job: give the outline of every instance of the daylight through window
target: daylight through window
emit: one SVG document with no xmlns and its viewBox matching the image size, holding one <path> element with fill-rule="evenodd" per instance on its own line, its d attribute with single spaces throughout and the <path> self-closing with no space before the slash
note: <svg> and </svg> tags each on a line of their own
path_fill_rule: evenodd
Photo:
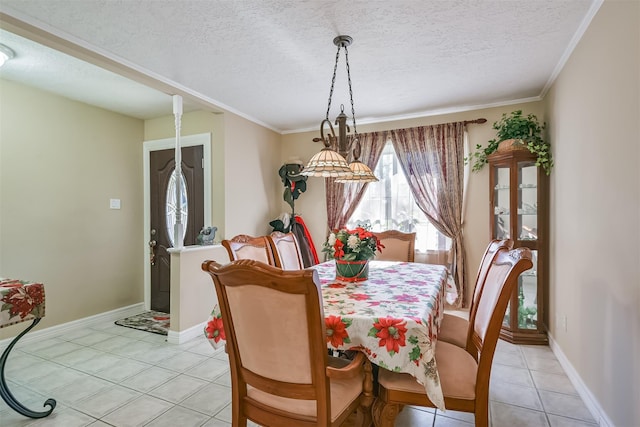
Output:
<svg viewBox="0 0 640 427">
<path fill-rule="evenodd" d="M 370 183 L 360 203 L 348 222 L 346 227 L 353 228 L 359 225 L 369 225 L 372 231 L 383 231 L 393 229 L 405 232 L 416 232 L 416 251 L 425 252 L 435 250 L 448 250 L 451 244 L 450 240 L 436 230 L 416 204 L 391 142 L 387 142 L 374 173 L 380 181 Z"/>
</svg>

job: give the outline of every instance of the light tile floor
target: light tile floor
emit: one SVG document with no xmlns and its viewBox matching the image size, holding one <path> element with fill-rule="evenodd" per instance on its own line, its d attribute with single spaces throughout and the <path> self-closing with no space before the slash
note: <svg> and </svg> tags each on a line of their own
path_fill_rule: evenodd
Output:
<svg viewBox="0 0 640 427">
<path fill-rule="evenodd" d="M 230 427 L 230 380 L 228 360 L 223 350 L 214 351 L 202 336 L 181 345 L 169 345 L 163 336 L 109 324 L 80 328 L 56 337 L 25 344 L 19 343 L 10 355 L 5 373 L 11 392 L 30 409 L 40 411 L 45 400 L 50 397 L 57 399 L 58 405 L 48 418 L 34 420 L 21 416 L 0 400 L 0 427 L 43 426 L 73 427 L 77 426 L 222 427 Z M 549 348 L 538 346 L 518 346 L 500 341 L 494 358 L 490 394 L 490 411 L 493 427 L 531 426 L 536 427 L 594 427 L 596 423 Z M 441 412 L 426 408 L 406 407 L 397 418 L 396 426 L 403 427 L 417 426 L 466 427 L 473 425 L 473 415 L 451 411 Z"/>
</svg>

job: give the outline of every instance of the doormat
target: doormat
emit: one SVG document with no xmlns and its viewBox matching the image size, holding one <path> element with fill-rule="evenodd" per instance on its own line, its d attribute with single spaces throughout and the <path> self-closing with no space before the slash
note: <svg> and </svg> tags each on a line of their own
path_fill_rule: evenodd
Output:
<svg viewBox="0 0 640 427">
<path fill-rule="evenodd" d="M 164 335 L 168 335 L 168 332 L 170 324 L 170 314 L 156 311 L 146 311 L 140 314 L 115 321 L 116 325 L 127 327 L 153 333 Z"/>
</svg>

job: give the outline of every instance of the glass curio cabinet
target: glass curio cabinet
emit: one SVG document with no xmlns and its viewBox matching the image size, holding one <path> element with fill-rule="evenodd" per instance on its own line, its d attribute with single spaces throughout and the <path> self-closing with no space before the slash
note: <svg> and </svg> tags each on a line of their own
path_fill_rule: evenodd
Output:
<svg viewBox="0 0 640 427">
<path fill-rule="evenodd" d="M 548 179 L 542 168 L 535 166 L 536 157 L 525 148 L 520 148 L 502 152 L 498 151 L 488 156 L 490 171 L 490 213 L 492 238 L 513 240 L 515 247 L 528 247 L 533 253 L 533 268 L 521 274 L 506 311 L 501 330 L 501 338 L 513 343 L 522 344 L 547 344 L 546 325 L 546 312 L 548 293 L 548 212 L 547 208 L 548 192 Z"/>
</svg>

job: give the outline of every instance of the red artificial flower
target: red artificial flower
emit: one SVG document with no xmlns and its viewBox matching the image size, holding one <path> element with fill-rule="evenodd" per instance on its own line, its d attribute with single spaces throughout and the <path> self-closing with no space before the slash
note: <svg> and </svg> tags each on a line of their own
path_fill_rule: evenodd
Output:
<svg viewBox="0 0 640 427">
<path fill-rule="evenodd" d="M 376 336 L 380 338 L 379 347 L 386 347 L 387 351 L 391 353 L 392 352 L 398 353 L 401 346 L 405 346 L 405 335 L 407 331 L 406 323 L 400 319 L 389 318 L 379 318 L 378 322 L 374 323 L 374 328 L 378 330 Z"/>
<path fill-rule="evenodd" d="M 340 316 L 329 315 L 331 316 L 325 318 L 325 322 L 327 338 L 327 342 L 330 342 L 332 347 L 337 348 L 344 344 L 345 341 L 350 342 L 346 328 L 346 324 L 342 320 Z"/>
<path fill-rule="evenodd" d="M 213 339 L 217 344 L 221 340 L 226 340 L 226 336 L 224 331 L 222 318 L 217 317 L 212 319 L 208 322 L 206 328 L 207 339 Z"/>
<path fill-rule="evenodd" d="M 382 252 L 382 248 L 383 250 L 385 247 L 381 242 L 381 241 L 376 238 L 376 249 L 378 252 Z"/>
<path fill-rule="evenodd" d="M 349 234 L 356 234 L 357 232 L 359 240 L 364 240 L 373 237 L 373 234 L 370 232 L 361 227 L 358 227 L 354 230 L 349 232 Z"/>
<path fill-rule="evenodd" d="M 339 259 L 340 258 L 343 256 L 344 256 L 344 250 L 342 249 L 344 245 L 339 239 L 336 239 L 336 241 L 334 245 L 335 253 L 334 252 L 334 257 Z"/>
</svg>

